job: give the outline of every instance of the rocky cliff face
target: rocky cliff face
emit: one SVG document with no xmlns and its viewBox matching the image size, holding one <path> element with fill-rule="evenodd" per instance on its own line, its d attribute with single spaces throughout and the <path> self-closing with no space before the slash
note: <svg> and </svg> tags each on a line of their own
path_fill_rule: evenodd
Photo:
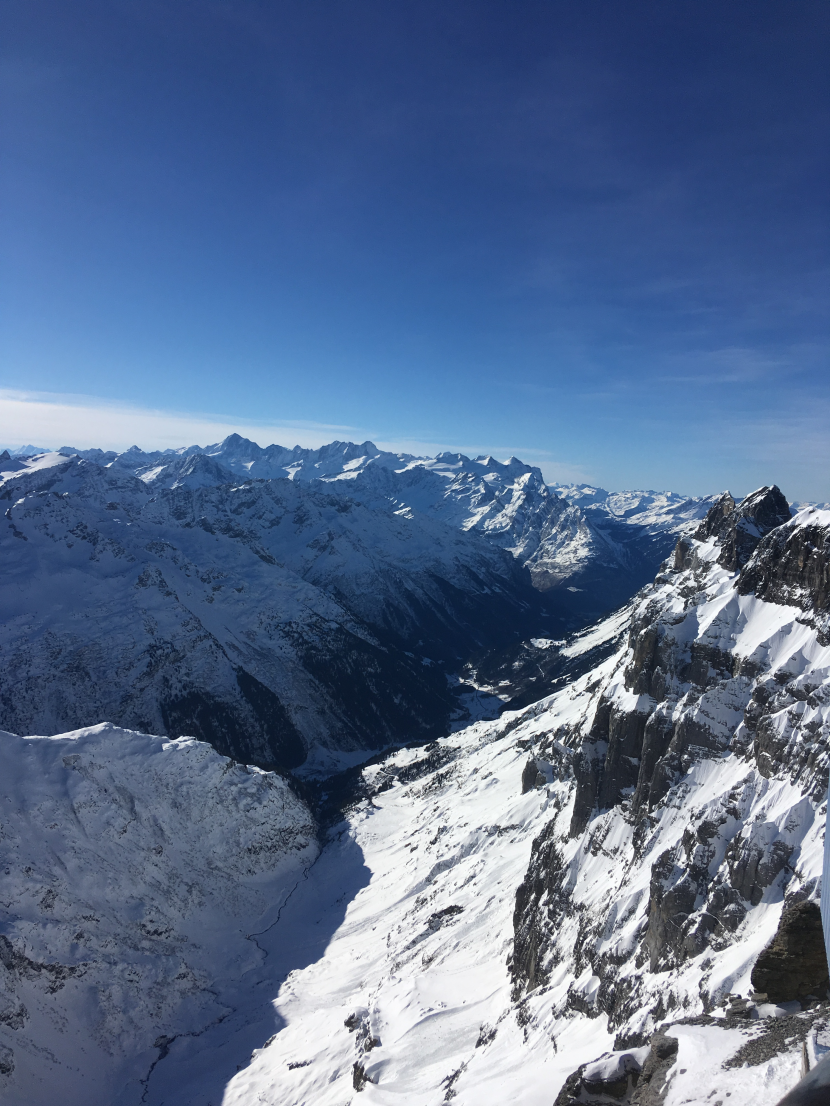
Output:
<svg viewBox="0 0 830 1106">
<path fill-rule="evenodd" d="M 573 802 L 537 837 L 527 875 L 517 895 L 512 970 L 517 996 L 539 992 L 566 973 L 575 978 L 560 1002 L 593 1017 L 605 1015 L 623 1038 L 654 1025 L 671 1010 L 707 1009 L 747 974 L 771 933 L 761 940 L 762 921 L 789 893 L 811 902 L 817 899 L 823 804 L 827 788 L 830 729 L 830 652 L 825 631 L 830 513 L 805 510 L 793 519 L 777 487 L 762 488 L 740 504 L 722 496 L 691 539 L 680 540 L 673 559 L 633 604 L 626 647 L 595 671 L 583 694 L 581 717 L 555 726 L 536 754 L 548 757 L 572 790 Z M 601 899 L 596 897 L 602 871 L 608 878 Z"/>
<path fill-rule="evenodd" d="M 720 547 L 718 563 L 730 571 L 736 571 L 745 565 L 756 548 L 761 538 L 790 519 L 791 515 L 789 505 L 777 486 L 762 488 L 747 496 L 738 506 L 728 492 L 724 494 L 713 506 L 694 534 L 696 540 L 704 542 L 713 538 L 717 540 Z"/>
<path fill-rule="evenodd" d="M 830 528 L 825 520 L 826 513 L 810 508 L 796 522 L 778 527 L 758 548 L 753 560 L 742 571 L 736 587 L 741 594 L 754 593 L 757 597 L 773 603 L 798 607 L 812 616 L 815 623 L 825 635 L 830 611 Z"/>
</svg>

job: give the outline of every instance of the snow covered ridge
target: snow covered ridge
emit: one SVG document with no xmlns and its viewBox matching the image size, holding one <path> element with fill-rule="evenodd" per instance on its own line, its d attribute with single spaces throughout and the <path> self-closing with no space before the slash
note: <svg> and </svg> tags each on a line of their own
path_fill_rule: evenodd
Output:
<svg viewBox="0 0 830 1106">
<path fill-rule="evenodd" d="M 606 1021 L 619 1043 L 641 1044 L 663 1018 L 710 1014 L 730 991 L 748 995 L 755 961 L 776 932 L 784 904 L 816 903 L 819 895 L 830 731 L 830 616 L 826 586 L 830 547 L 830 513 L 808 509 L 788 522 L 789 509 L 776 488 L 766 488 L 737 505 L 725 496 L 691 539 L 679 542 L 673 567 L 637 598 L 626 648 L 596 675 L 595 688 L 576 719 L 550 717 L 551 730 L 536 747 L 561 779 L 572 779 L 573 799 L 540 834 L 518 899 L 512 971 L 516 995 L 533 1018 L 543 995 L 559 1014 L 571 1009 Z M 826 985 L 826 960 L 812 980 L 814 993 L 823 998 Z M 805 998 L 795 965 L 787 999 Z"/>
<path fill-rule="evenodd" d="M 0 831 L 4 866 L 0 944 L 0 1096 L 9 1106 L 53 1102 L 91 1106 L 139 1103 L 150 1068 L 177 1035 L 195 1034 L 232 1014 L 241 980 L 253 980 L 265 957 L 252 935 L 268 928 L 318 852 L 311 813 L 280 777 L 229 762 L 204 743 L 186 738 L 174 741 L 101 725 L 52 738 L 22 737 L 0 732 Z"/>
<path fill-rule="evenodd" d="M 105 719 L 143 732 L 194 734 L 241 761 L 294 769 L 308 757 L 366 749 L 446 732 L 459 705 L 446 680 L 445 669 L 477 651 L 552 624 L 525 573 L 507 551 L 435 519 L 376 509 L 330 490 L 330 485 L 283 480 L 253 481 L 201 487 L 156 488 L 121 468 L 53 454 L 35 458 L 25 470 L 11 473 L 1 486 L 0 552 L 4 568 L 0 592 L 0 725 L 15 732 L 58 733 Z"/>
<path fill-rule="evenodd" d="M 135 474 L 150 485 L 167 487 L 215 485 L 242 478 L 324 481 L 367 503 L 422 513 L 462 529 L 479 531 L 494 543 L 511 551 L 530 571 L 537 589 L 577 586 L 582 595 L 571 598 L 585 605 L 593 594 L 592 618 L 624 603 L 637 588 L 650 581 L 661 560 L 669 553 L 677 535 L 704 516 L 713 498 L 686 498 L 670 492 L 608 492 L 576 486 L 545 486 L 540 470 L 512 457 L 504 463 L 486 455 L 475 458 L 444 452 L 432 458 L 382 451 L 372 443 L 333 442 L 318 449 L 273 445 L 263 448 L 235 433 L 220 443 L 147 453 L 135 447 L 121 454 L 65 447 L 62 452 Z"/>
<path fill-rule="evenodd" d="M 315 860 L 308 815 L 279 778 L 234 766 L 197 741 L 172 742 L 102 727 L 74 737 L 0 740 L 4 846 L 15 845 L 15 897 L 1 959 L 15 986 L 1 1030 L 15 1066 L 0 1077 L 22 1089 L 14 1106 L 43 1101 L 249 1106 L 263 1102 L 308 1106 L 341 1106 L 350 1101 L 500 1106 L 508 1095 L 530 1106 L 588 1100 L 586 1086 L 625 1084 L 621 1098 L 670 1105 L 721 1100 L 772 1106 L 799 1077 L 802 1039 L 814 1058 L 827 1044 L 828 1006 L 811 1005 L 809 988 L 828 986 L 807 952 L 819 886 L 830 729 L 830 649 L 825 581 L 830 514 L 804 512 L 791 521 L 777 489 L 769 488 L 741 503 L 722 498 L 656 581 L 635 598 L 623 647 L 553 696 L 496 722 L 483 722 L 420 749 L 402 750 L 363 771 L 358 799 Z M 568 647 L 588 651 L 619 633 L 620 614 Z M 797 955 L 763 951 L 798 923 Z M 272 825 L 288 835 L 284 862 L 278 847 L 257 851 Z M 127 1054 L 103 1030 L 125 1034 L 145 1050 Z M 13 1084 L 60 1072 L 59 1085 Z M 57 973 L 46 966 L 87 967 L 86 975 Z M 57 1063 L 35 1050 L 45 1041 Z"/>
<path fill-rule="evenodd" d="M 154 454 L 51 453 L 0 459 L 0 552 L 4 566 L 0 596 L 0 726 L 16 732 L 56 733 L 105 720 L 146 732 L 195 735 L 243 761 L 269 768 L 322 770 L 336 758 L 409 740 L 437 736 L 469 717 L 457 678 L 467 662 L 527 640 L 558 640 L 629 599 L 674 542 L 674 529 L 691 525 L 686 516 L 659 529 L 618 522 L 619 534 L 588 524 L 578 508 L 548 491 L 538 470 L 519 462 L 443 454 L 433 460 L 382 453 L 370 444 L 334 443 L 317 451 L 266 449 L 233 435 L 219 446 Z"/>
<path fill-rule="evenodd" d="M 363 772 L 364 796 L 288 907 L 288 917 L 324 919 L 335 894 L 325 873 L 344 865 L 346 842 L 357 843 L 372 879 L 357 892 L 319 960 L 290 974 L 275 1003 L 286 1025 L 227 1086 L 224 1103 L 243 1106 L 263 1101 L 336 1106 L 365 1094 L 367 1102 L 488 1106 L 512 1097 L 529 1106 L 608 1101 L 679 1105 L 717 1100 L 771 1106 L 800 1078 L 802 1042 L 813 1061 L 830 1047 L 830 1005 L 819 1002 L 829 986 L 816 905 L 820 890 L 830 731 L 830 642 L 827 637 L 826 556 L 830 514 L 804 511 L 791 521 L 777 489 L 767 488 L 738 505 L 724 497 L 692 538 L 679 543 L 675 562 L 633 603 L 627 640 L 618 652 L 553 696 L 519 712 L 441 740 L 427 750 L 401 752 Z M 184 1058 L 160 1076 L 153 1103 L 188 1083 Z M 759 578 L 763 589 L 787 587 L 773 602 L 747 590 Z M 801 925 L 794 943 L 782 937 Z"/>
</svg>

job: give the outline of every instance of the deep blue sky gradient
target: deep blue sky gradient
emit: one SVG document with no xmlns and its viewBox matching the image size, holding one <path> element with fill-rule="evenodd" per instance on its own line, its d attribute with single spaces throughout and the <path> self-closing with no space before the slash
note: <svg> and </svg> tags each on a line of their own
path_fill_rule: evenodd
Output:
<svg viewBox="0 0 830 1106">
<path fill-rule="evenodd" d="M 79 393 L 140 405 L 264 422 L 305 421 L 346 426 L 388 442 L 417 441 L 541 460 L 550 476 L 579 472 L 607 486 L 647 486 L 701 492 L 777 481 L 792 498 L 830 498 L 830 388 L 828 380 L 828 154 L 830 5 L 812 0 L 586 0 L 570 1 L 208 0 L 4 0 L 2 9 L 3 187 L 1 232 L 5 243 L 0 387 Z"/>
</svg>

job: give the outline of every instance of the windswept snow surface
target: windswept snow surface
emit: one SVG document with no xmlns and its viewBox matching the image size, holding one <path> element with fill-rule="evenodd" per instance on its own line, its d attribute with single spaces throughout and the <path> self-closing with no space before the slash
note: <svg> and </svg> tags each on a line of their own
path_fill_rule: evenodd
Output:
<svg viewBox="0 0 830 1106">
<path fill-rule="evenodd" d="M 516 884 L 528 862 L 532 837 L 550 813 L 551 796 L 540 790 L 521 796 L 520 777 L 525 755 L 514 734 L 500 737 L 504 724 L 479 724 L 423 750 L 406 750 L 363 773 L 372 789 L 392 785 L 358 805 L 292 899 L 268 939 L 276 941 L 283 924 L 297 932 L 328 928 L 327 919 L 342 894 L 330 871 L 348 872 L 358 854 L 371 875 L 346 908 L 346 914 L 319 960 L 288 975 L 274 1004 L 281 1028 L 268 1045 L 255 1051 L 249 1065 L 228 1083 L 223 1105 L 343 1106 L 354 1098 L 354 1064 L 361 1061 L 373 1082 L 359 1101 L 436 1106 L 454 1088 L 459 1103 L 500 1104 L 520 1090 L 522 1104 L 549 1106 L 559 1085 L 580 1061 L 597 1056 L 610 1045 L 602 1022 L 583 1021 L 544 1026 L 526 1039 L 512 1009 L 506 961 L 512 944 L 512 917 Z M 196 1053 L 180 1064 L 175 1049 L 153 1075 L 148 1102 L 195 1106 L 205 1100 L 187 1089 L 206 1058 Z M 427 757 L 444 766 L 421 774 Z M 373 1037 L 380 1042 L 366 1053 L 362 1046 Z"/>
<path fill-rule="evenodd" d="M 173 1039 L 231 1019 L 243 993 L 246 1002 L 265 968 L 265 957 L 252 935 L 268 928 L 318 852 L 311 814 L 281 777 L 233 763 L 195 739 L 170 740 L 127 731 L 106 724 L 54 737 L 22 737 L 0 732 L 0 838 L 3 864 L 0 945 L 0 1095 L 5 1106 L 132 1106 L 142 1101 L 148 1074 Z"/>
</svg>

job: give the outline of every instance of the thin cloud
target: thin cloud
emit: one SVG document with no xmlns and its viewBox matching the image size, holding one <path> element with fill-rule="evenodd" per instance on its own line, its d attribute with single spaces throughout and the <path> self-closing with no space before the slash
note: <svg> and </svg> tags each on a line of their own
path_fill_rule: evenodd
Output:
<svg viewBox="0 0 830 1106">
<path fill-rule="evenodd" d="M 0 389 L 0 444 L 14 448 L 28 444 L 54 449 L 69 446 L 81 449 L 98 448 L 122 451 L 134 445 L 149 451 L 198 444 L 202 446 L 223 440 L 228 434 L 239 433 L 263 446 L 271 444 L 316 448 L 338 438 L 360 442 L 371 440 L 382 450 L 428 457 L 444 451 L 475 457 L 489 455 L 503 461 L 515 455 L 527 463 L 540 465 L 547 480 L 563 482 L 590 482 L 590 476 L 579 467 L 555 459 L 549 452 L 525 448 L 491 447 L 487 445 L 405 438 L 390 440 L 363 427 L 293 420 L 265 423 L 201 413 L 178 412 L 113 402 L 100 397 Z"/>
<path fill-rule="evenodd" d="M 15 391 L 0 388 L 0 442 L 13 447 L 31 443 L 48 448 L 72 447 L 123 450 L 135 444 L 146 450 L 172 448 L 193 444 L 208 445 L 236 432 L 263 445 L 275 443 L 316 448 L 338 437 L 363 439 L 359 430 L 350 426 L 289 420 L 267 423 L 208 414 L 175 412 L 110 402 L 98 397 Z"/>
</svg>

